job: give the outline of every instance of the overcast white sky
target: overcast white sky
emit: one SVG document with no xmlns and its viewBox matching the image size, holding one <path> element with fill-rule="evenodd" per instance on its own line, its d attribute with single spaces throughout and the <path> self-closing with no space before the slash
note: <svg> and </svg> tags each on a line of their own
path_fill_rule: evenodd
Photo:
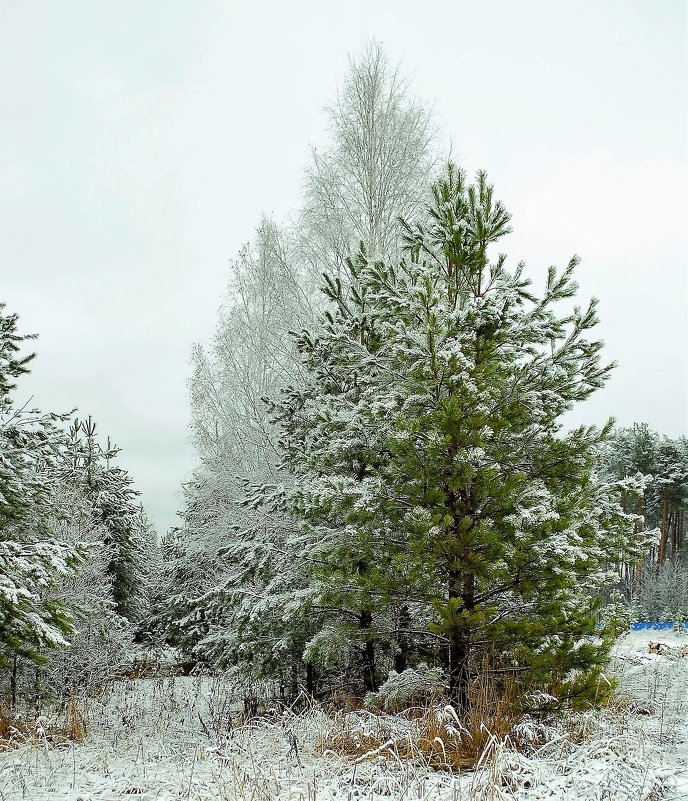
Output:
<svg viewBox="0 0 688 801">
<path fill-rule="evenodd" d="M 678 0 L 510 0 L 413 2 L 394 0 L 232 2 L 216 0 L 109 0 L 0 0 L 0 300 L 20 315 L 22 332 L 39 332 L 32 375 L 21 381 L 19 395 L 50 411 L 77 407 L 123 448 L 121 463 L 132 473 L 160 533 L 173 524 L 181 485 L 194 463 L 188 439 L 187 384 L 191 344 L 211 337 L 231 259 L 265 211 L 284 221 L 297 206 L 309 145 L 324 140 L 323 109 L 346 72 L 347 56 L 373 37 L 382 42 L 392 62 L 402 61 L 417 94 L 432 104 L 455 157 L 470 169 L 484 167 L 512 213 L 514 233 L 504 247 L 514 262 L 524 258 L 537 280 L 551 263 L 563 265 L 574 252 L 581 256 L 581 298 L 598 295 L 607 357 L 620 363 L 608 386 L 576 413 L 575 422 L 602 422 L 612 414 L 623 424 L 644 420 L 665 434 L 687 433 L 687 107 L 688 89 L 686 4 Z"/>
</svg>

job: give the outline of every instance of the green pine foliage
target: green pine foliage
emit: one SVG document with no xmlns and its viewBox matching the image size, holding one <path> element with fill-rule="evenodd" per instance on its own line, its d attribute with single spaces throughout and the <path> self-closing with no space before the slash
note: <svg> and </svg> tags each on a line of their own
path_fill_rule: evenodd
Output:
<svg viewBox="0 0 688 801">
<path fill-rule="evenodd" d="M 509 216 L 482 172 L 471 185 L 461 170 L 451 165 L 435 185 L 424 216 L 413 225 L 403 224 L 405 257 L 400 263 L 370 262 L 363 249 L 349 267 L 353 285 L 345 295 L 337 278 L 326 276 L 326 293 L 331 301 L 322 330 L 302 333 L 298 342 L 307 374 L 306 382 L 288 388 L 273 408 L 293 485 L 282 492 L 280 504 L 299 521 L 303 533 L 292 556 L 308 565 L 312 612 L 321 625 L 307 652 L 310 658 L 342 641 L 358 658 L 363 686 L 375 689 L 379 654 L 399 650 L 402 634 L 435 651 L 446 666 L 452 699 L 461 709 L 468 705 L 468 686 L 485 656 L 496 671 L 512 671 L 561 698 L 590 699 L 596 694 L 609 643 L 605 630 L 596 630 L 601 587 L 609 580 L 611 566 L 634 555 L 634 514 L 623 511 L 618 498 L 639 488 L 632 478 L 622 483 L 599 481 L 594 469 L 596 454 L 612 425 L 562 432 L 561 415 L 604 385 L 612 366 L 600 362 L 602 343 L 589 336 L 597 321 L 597 303 L 568 309 L 576 294 L 575 257 L 561 273 L 551 267 L 542 296 L 535 295 L 521 265 L 509 273 L 504 255 L 491 256 L 492 246 L 510 231 Z"/>
<path fill-rule="evenodd" d="M 85 552 L 81 546 L 60 541 L 53 534 L 51 523 L 54 518 L 52 503 L 54 488 L 54 473 L 64 442 L 64 436 L 59 426 L 60 416 L 40 413 L 33 409 L 15 406 L 12 395 L 16 379 L 27 372 L 33 354 L 21 355 L 22 342 L 30 338 L 17 332 L 18 315 L 4 313 L 5 304 L 0 304 L 0 664 L 5 664 L 17 654 L 39 661 L 47 648 L 65 645 L 64 636 L 71 631 L 71 617 L 65 605 L 50 595 L 60 579 L 71 574 L 83 559 Z"/>
<path fill-rule="evenodd" d="M 141 621 L 147 610 L 145 579 L 145 561 L 151 538 L 150 528 L 139 500 L 139 492 L 133 487 L 133 480 L 127 471 L 113 464 L 119 452 L 108 440 L 105 447 L 101 446 L 96 437 L 96 425 L 90 417 L 83 421 L 75 418 L 69 430 L 68 456 L 66 460 L 65 477 L 78 486 L 90 505 L 93 522 L 104 530 L 104 543 L 111 551 L 107 572 L 112 578 L 112 590 L 117 612 L 120 616 L 132 622 Z"/>
<path fill-rule="evenodd" d="M 57 693 L 102 676 L 124 657 L 133 635 L 132 621 L 138 621 L 145 611 L 144 562 L 152 553 L 151 533 L 127 473 L 111 464 L 117 449 L 100 447 L 96 441 L 94 423 L 75 421 L 69 433 L 64 429 L 68 415 L 48 414 L 16 404 L 13 396 L 17 379 L 27 372 L 33 354 L 22 355 L 22 345 L 29 337 L 18 334 L 18 315 L 7 315 L 0 304 L 0 665 L 12 665 L 9 694 L 12 703 L 16 702 L 18 688 L 25 679 L 36 693 L 38 687 Z M 0 692 L 8 688 L 0 681 Z"/>
<path fill-rule="evenodd" d="M 283 228 L 263 219 L 251 246 L 244 247 L 232 265 L 232 276 L 213 340 L 208 348 L 195 347 L 191 383 L 192 433 L 199 463 L 192 480 L 184 488 L 183 524 L 176 534 L 168 604 L 157 617 L 171 639 L 192 657 L 234 667 L 246 677 L 272 676 L 288 688 L 316 686 L 313 662 L 301 659 L 306 644 L 327 626 L 333 614 L 323 605 L 315 609 L 310 602 L 315 592 L 310 563 L 291 557 L 298 541 L 308 541 L 290 514 L 273 505 L 243 506 L 245 478 L 253 485 L 290 484 L 289 472 L 280 468 L 281 450 L 263 396 L 277 397 L 282 386 L 299 381 L 302 369 L 291 331 L 313 326 L 325 302 L 318 287 L 324 266 L 348 286 L 347 257 L 361 239 L 376 253 L 398 252 L 398 215 L 414 218 L 430 180 L 435 157 L 433 116 L 413 97 L 406 81 L 388 62 L 379 44 L 371 43 L 352 63 L 335 101 L 327 109 L 329 141 L 314 151 L 304 177 L 303 203 L 292 224 Z M 328 663 L 346 666 L 337 649 L 344 641 L 337 636 L 328 642 Z"/>
</svg>

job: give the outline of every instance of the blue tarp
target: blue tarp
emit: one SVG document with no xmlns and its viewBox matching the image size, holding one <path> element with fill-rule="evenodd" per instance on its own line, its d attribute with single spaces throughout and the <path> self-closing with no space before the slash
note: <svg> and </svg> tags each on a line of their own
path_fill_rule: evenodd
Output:
<svg viewBox="0 0 688 801">
<path fill-rule="evenodd" d="M 642 621 L 631 624 L 631 630 L 637 631 L 645 629 L 662 630 L 671 629 L 682 626 L 673 622 L 654 622 Z M 688 621 L 685 621 L 682 625 L 684 628 L 688 628 Z"/>
</svg>

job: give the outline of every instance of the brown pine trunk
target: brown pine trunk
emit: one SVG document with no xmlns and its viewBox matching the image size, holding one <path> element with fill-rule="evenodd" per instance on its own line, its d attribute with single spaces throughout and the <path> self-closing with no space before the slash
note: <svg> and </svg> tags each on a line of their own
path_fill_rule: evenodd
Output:
<svg viewBox="0 0 688 801">
<path fill-rule="evenodd" d="M 397 673 L 403 672 L 408 667 L 409 643 L 408 635 L 405 630 L 410 626 L 411 619 L 408 606 L 402 605 L 399 615 L 399 633 L 397 637 L 397 651 L 394 658 L 394 668 Z"/>
<path fill-rule="evenodd" d="M 460 714 L 466 713 L 470 709 L 469 686 L 469 667 L 472 645 L 470 628 L 460 625 L 456 625 L 450 634 L 449 665 L 449 692 L 450 700 L 456 707 Z M 461 580 L 457 574 L 450 574 L 449 598 L 460 600 L 462 609 L 472 611 L 475 605 L 475 575 L 469 574 Z"/>
<path fill-rule="evenodd" d="M 678 543 L 678 550 L 680 554 L 683 549 L 683 543 L 684 521 L 684 511 L 680 509 L 679 516 Z"/>
<path fill-rule="evenodd" d="M 635 570 L 635 580 L 636 588 L 640 588 L 642 580 L 642 574 L 644 559 L 642 555 L 641 555 L 636 563 Z M 638 542 L 642 539 L 643 528 L 644 524 L 642 520 L 639 520 L 636 524 L 636 538 Z M 642 495 L 639 500 L 638 514 L 644 517 L 644 498 Z"/>
<path fill-rule="evenodd" d="M 377 686 L 375 672 L 375 644 L 373 638 L 369 638 L 364 641 L 361 653 L 361 661 L 363 684 L 366 692 L 376 692 Z M 368 610 L 362 610 L 359 617 L 359 627 L 362 632 L 372 627 L 372 613 Z"/>
<path fill-rule="evenodd" d="M 658 557 L 658 567 L 661 568 L 665 562 L 668 531 L 667 521 L 668 513 L 668 492 L 664 488 L 663 495 L 662 520 L 661 523 L 661 532 Z"/>
<path fill-rule="evenodd" d="M 674 510 L 671 514 L 671 523 L 670 525 L 672 534 L 671 535 L 672 557 L 675 561 L 677 557 L 678 549 L 678 522 L 679 514 L 678 510 Z"/>
</svg>

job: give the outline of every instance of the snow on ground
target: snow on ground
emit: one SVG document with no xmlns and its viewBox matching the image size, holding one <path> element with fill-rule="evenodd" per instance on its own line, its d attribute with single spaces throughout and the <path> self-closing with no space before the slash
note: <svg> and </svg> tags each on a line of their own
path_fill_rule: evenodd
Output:
<svg viewBox="0 0 688 801">
<path fill-rule="evenodd" d="M 83 744 L 44 740 L 0 753 L 0 801 L 122 801 L 126 799 L 184 801 L 362 801 L 366 798 L 393 801 L 534 801 L 541 798 L 550 801 L 686 801 L 688 797 L 688 635 L 644 630 L 622 636 L 615 649 L 610 671 L 621 677 L 618 698 L 608 709 L 576 715 L 555 724 L 525 753 L 496 742 L 478 770 L 455 775 L 430 769 L 424 760 L 402 761 L 392 756 L 374 756 L 361 760 L 319 753 L 318 740 L 334 723 L 318 708 L 298 716 L 277 712 L 273 719 L 231 729 L 228 687 L 218 679 L 166 678 L 121 681 L 82 708 L 88 734 Z M 361 716 L 359 727 L 387 727 L 392 737 L 402 736 L 405 722 Z"/>
</svg>

